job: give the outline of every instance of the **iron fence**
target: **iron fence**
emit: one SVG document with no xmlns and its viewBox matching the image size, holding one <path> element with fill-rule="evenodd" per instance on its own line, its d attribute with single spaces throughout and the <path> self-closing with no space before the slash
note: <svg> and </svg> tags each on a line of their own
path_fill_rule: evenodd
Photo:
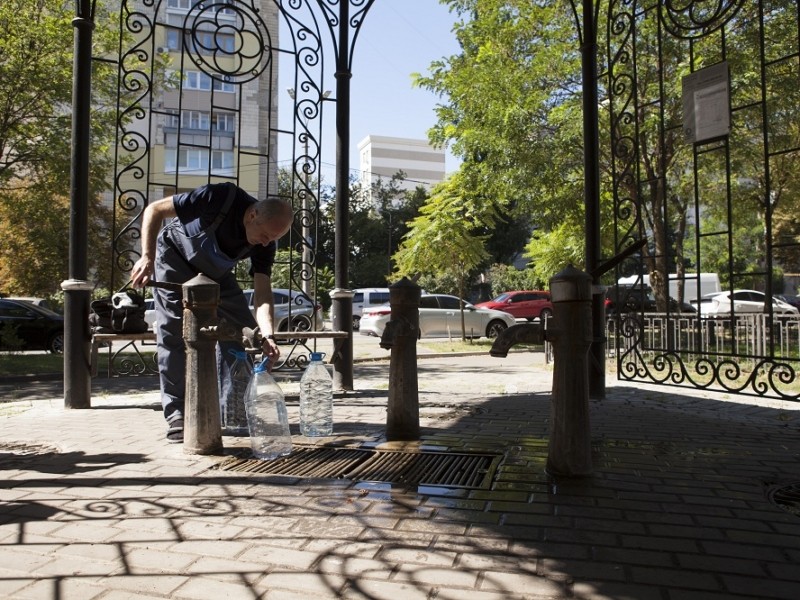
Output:
<svg viewBox="0 0 800 600">
<path fill-rule="evenodd" d="M 616 360 L 619 379 L 648 381 L 662 384 L 688 386 L 745 394 L 776 397 L 788 400 L 799 400 L 800 388 L 796 372 L 800 359 L 800 316 L 770 316 L 766 314 L 748 314 L 716 318 L 656 313 L 629 313 L 606 321 L 607 357 Z"/>
</svg>

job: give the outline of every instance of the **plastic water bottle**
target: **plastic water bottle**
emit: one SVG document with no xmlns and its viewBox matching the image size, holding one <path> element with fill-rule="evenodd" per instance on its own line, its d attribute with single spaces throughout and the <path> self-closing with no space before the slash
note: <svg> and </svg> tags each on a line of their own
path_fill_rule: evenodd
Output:
<svg viewBox="0 0 800 600">
<path fill-rule="evenodd" d="M 310 361 L 300 381 L 300 431 L 305 436 L 314 437 L 331 435 L 333 428 L 333 417 L 332 379 L 325 365 L 322 361 L 325 354 L 312 352 Z"/>
<path fill-rule="evenodd" d="M 254 370 L 246 352 L 233 349 L 228 351 L 236 357 L 230 371 L 230 383 L 226 397 L 222 398 L 221 405 L 221 422 L 223 432 L 228 435 L 247 435 L 249 431 L 245 405 L 245 401 L 249 385 L 253 377 Z"/>
<path fill-rule="evenodd" d="M 257 459 L 271 460 L 289 454 L 292 449 L 292 443 L 283 391 L 267 369 L 268 359 L 264 359 L 256 368 L 248 391 L 246 405 L 252 452 Z"/>
</svg>

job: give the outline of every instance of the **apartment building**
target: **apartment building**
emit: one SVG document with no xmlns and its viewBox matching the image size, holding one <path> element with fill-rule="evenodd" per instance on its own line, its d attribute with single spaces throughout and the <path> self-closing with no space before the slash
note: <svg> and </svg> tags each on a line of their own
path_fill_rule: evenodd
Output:
<svg viewBox="0 0 800 600">
<path fill-rule="evenodd" d="M 372 135 L 368 135 L 358 145 L 362 186 L 366 189 L 380 178 L 386 182 L 401 170 L 405 175 L 405 181 L 400 185 L 402 189 L 412 190 L 421 185 L 427 188 L 445 179 L 445 150 L 435 149 L 425 140 Z"/>
<path fill-rule="evenodd" d="M 166 0 L 159 4 L 146 38 L 154 56 L 168 63 L 164 81 L 148 81 L 150 96 L 141 103 L 148 113 L 144 118 L 133 119 L 127 127 L 127 140 L 141 139 L 147 151 L 147 193 L 150 199 L 192 189 L 209 181 L 233 181 L 255 196 L 262 197 L 277 190 L 277 135 L 276 131 L 277 97 L 277 62 L 270 53 L 277 54 L 278 34 L 277 8 L 272 0 L 261 0 L 258 13 L 242 3 L 235 4 L 228 0 Z M 118 189 L 123 191 L 140 187 L 134 172 L 119 169 Z M 153 11 L 140 0 L 129 5 L 141 5 L 143 11 Z M 129 160 L 138 158 L 133 152 Z"/>
</svg>

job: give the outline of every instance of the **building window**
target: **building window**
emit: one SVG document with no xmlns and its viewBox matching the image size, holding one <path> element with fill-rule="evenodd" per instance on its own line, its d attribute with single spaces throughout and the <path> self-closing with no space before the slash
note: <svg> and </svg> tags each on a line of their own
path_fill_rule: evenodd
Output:
<svg viewBox="0 0 800 600">
<path fill-rule="evenodd" d="M 186 36 L 187 46 L 193 47 L 197 53 L 206 55 L 221 52 L 229 54 L 234 54 L 235 40 L 234 35 L 207 31 L 196 31 L 193 39 L 189 32 L 186 32 Z"/>
<path fill-rule="evenodd" d="M 234 113 L 220 112 L 215 112 L 212 117 L 212 127 L 214 131 L 234 132 L 235 128 L 235 117 Z"/>
<path fill-rule="evenodd" d="M 165 116 L 164 126 L 168 128 L 173 128 L 177 129 L 179 125 L 179 115 L 177 110 L 171 109 L 165 109 L 169 112 Z"/>
<path fill-rule="evenodd" d="M 203 130 L 209 130 L 210 126 L 210 121 L 209 114 L 204 111 L 184 111 L 181 115 L 181 126 L 186 129 Z"/>
<path fill-rule="evenodd" d="M 211 79 L 207 74 L 196 71 L 185 71 L 185 89 L 204 90 L 211 90 Z"/>
<path fill-rule="evenodd" d="M 179 171 L 182 173 L 205 173 L 208 167 L 208 151 L 204 149 L 181 148 L 179 154 L 176 148 L 165 148 L 165 172 L 172 173 Z"/>
<path fill-rule="evenodd" d="M 232 175 L 234 171 L 234 151 L 212 151 L 210 155 L 211 161 L 209 166 L 209 149 L 181 148 L 179 152 L 177 148 L 165 148 L 165 165 L 164 169 L 166 173 L 173 173 L 177 171 L 183 174 L 204 174 L 210 169 L 211 174 L 222 175 Z"/>
<path fill-rule="evenodd" d="M 234 162 L 233 151 L 212 151 L 212 161 L 211 170 L 213 174 L 222 175 L 233 174 Z"/>
<path fill-rule="evenodd" d="M 213 90 L 228 93 L 235 93 L 235 88 L 234 84 L 213 79 L 205 73 L 196 71 L 186 71 L 184 78 L 184 88 L 187 89 L 210 91 L 213 87 Z"/>
<path fill-rule="evenodd" d="M 181 37 L 179 31 L 174 29 L 168 29 L 166 32 L 166 40 L 167 48 L 171 51 L 180 51 L 181 47 L 181 42 L 180 44 Z"/>
<path fill-rule="evenodd" d="M 167 5 L 169 9 L 188 11 L 197 5 L 197 9 L 203 10 L 203 8 L 220 6 L 216 13 L 227 16 L 234 16 L 235 12 L 232 8 L 228 8 L 233 4 L 233 0 L 208 0 L 200 4 L 198 0 L 168 0 Z"/>
</svg>

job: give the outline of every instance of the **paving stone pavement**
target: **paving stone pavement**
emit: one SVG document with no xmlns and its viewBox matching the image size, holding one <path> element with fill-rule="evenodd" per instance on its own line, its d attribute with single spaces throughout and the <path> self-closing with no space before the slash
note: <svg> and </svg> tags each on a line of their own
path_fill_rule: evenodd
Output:
<svg viewBox="0 0 800 600">
<path fill-rule="evenodd" d="M 593 476 L 582 480 L 554 480 L 545 474 L 552 371 L 539 353 L 522 352 L 501 360 L 480 355 L 419 358 L 421 440 L 416 450 L 496 454 L 498 465 L 489 488 L 423 485 L 410 488 L 384 482 L 280 476 L 221 469 L 234 455 L 246 455 L 248 438 L 224 437 L 224 456 L 197 456 L 167 442 L 154 378 L 134 382 L 95 380 L 91 410 L 65 410 L 61 381 L 0 384 L 0 597 L 9 599 L 114 600 L 130 598 L 221 599 L 417 599 L 490 600 L 559 598 L 657 600 L 800 599 L 800 405 L 663 386 L 621 383 L 610 374 L 606 399 L 590 401 L 593 454 Z M 295 377 L 282 377 L 297 446 L 396 447 L 384 443 L 389 363 L 366 360 L 355 365 L 353 392 L 336 395 L 334 436 L 314 440 L 299 435 Z M 773 495 L 776 489 L 794 491 L 794 513 Z"/>
</svg>

